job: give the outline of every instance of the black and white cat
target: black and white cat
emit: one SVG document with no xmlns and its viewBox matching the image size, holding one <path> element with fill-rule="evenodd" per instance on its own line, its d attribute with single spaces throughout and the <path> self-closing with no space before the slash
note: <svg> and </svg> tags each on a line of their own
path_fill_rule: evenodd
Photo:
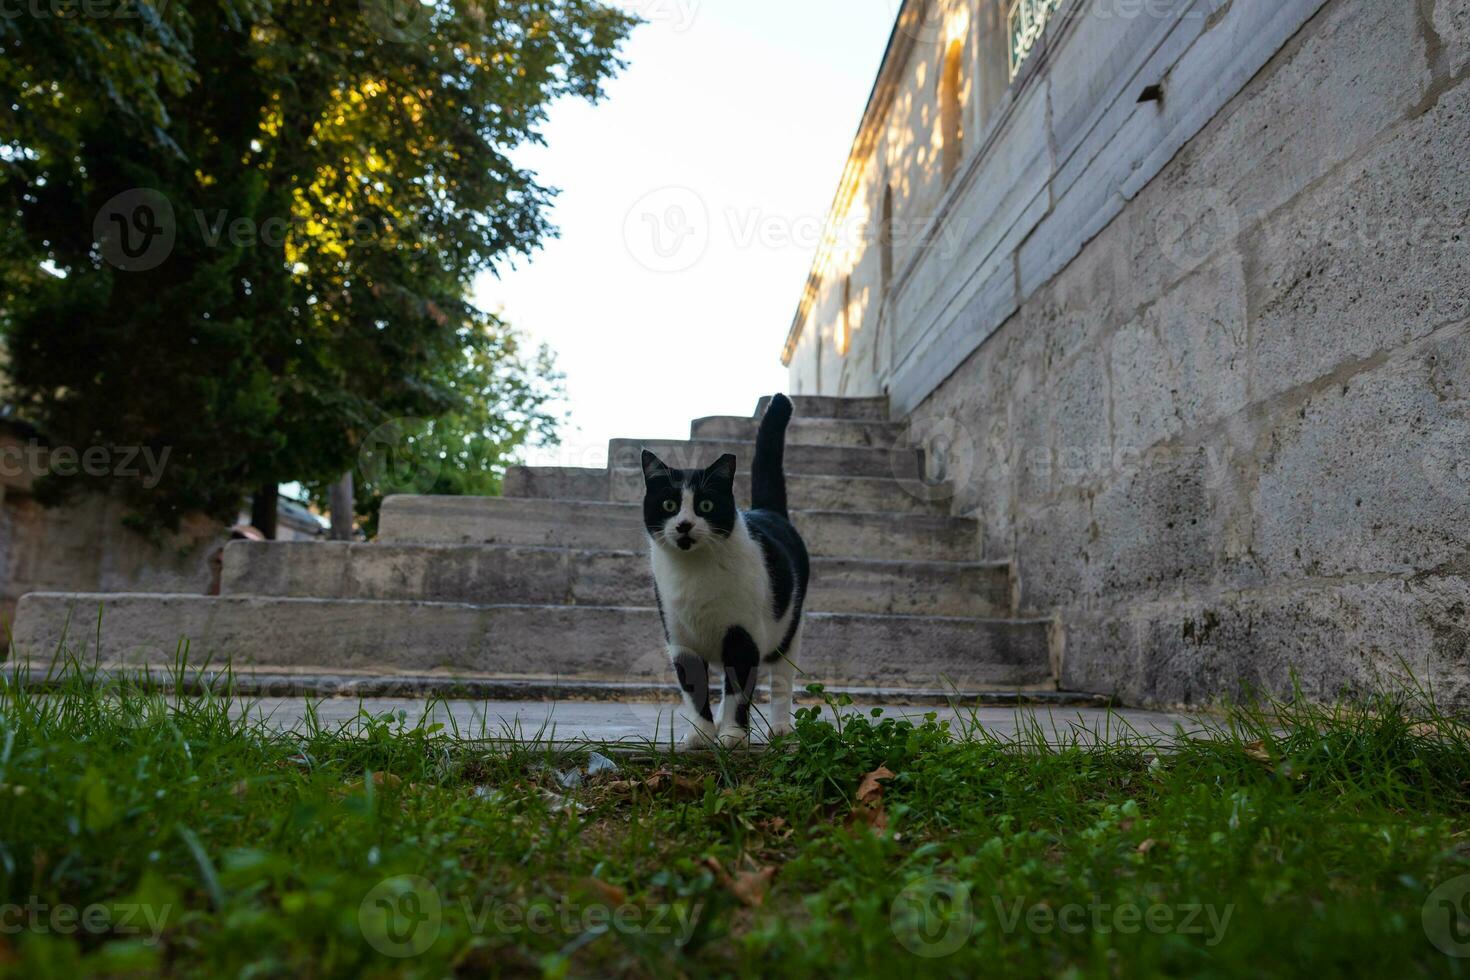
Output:
<svg viewBox="0 0 1470 980">
<path fill-rule="evenodd" d="M 792 401 L 780 394 L 774 396 L 760 425 L 751 470 L 752 510 L 739 512 L 734 496 L 737 457 L 726 454 L 704 470 L 674 470 L 646 449 L 641 458 L 645 478 L 644 521 L 650 538 L 656 597 L 669 651 L 692 729 L 680 744 L 685 748 L 738 744 L 747 738 L 759 664 L 765 662 L 770 671 L 771 714 L 767 722 L 773 736 L 790 731 L 793 687 L 800 639 L 802 609 L 809 580 L 809 560 L 805 545 L 788 516 L 783 460 L 786 428 L 792 415 Z M 713 664 L 726 679 L 717 723 L 710 707 L 710 668 Z"/>
</svg>

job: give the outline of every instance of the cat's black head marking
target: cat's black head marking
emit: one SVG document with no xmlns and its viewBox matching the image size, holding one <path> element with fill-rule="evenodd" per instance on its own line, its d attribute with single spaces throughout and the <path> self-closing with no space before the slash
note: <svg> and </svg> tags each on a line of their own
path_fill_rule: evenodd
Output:
<svg viewBox="0 0 1470 980">
<path fill-rule="evenodd" d="M 734 455 L 727 454 L 707 468 L 686 470 L 669 467 L 652 452 L 644 450 L 642 456 L 645 491 L 643 506 L 645 528 L 656 544 L 686 552 L 695 550 L 712 538 L 725 539 L 733 533 L 738 517 L 734 494 L 734 481 L 738 462 Z"/>
</svg>

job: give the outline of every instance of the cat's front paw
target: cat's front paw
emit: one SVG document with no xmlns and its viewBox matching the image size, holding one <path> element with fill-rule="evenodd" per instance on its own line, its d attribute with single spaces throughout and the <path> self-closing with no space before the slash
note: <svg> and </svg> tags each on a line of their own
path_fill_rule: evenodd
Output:
<svg viewBox="0 0 1470 980">
<path fill-rule="evenodd" d="M 720 745 L 726 748 L 734 748 L 748 744 L 750 732 L 746 729 L 732 728 L 721 731 L 718 736 Z"/>
<path fill-rule="evenodd" d="M 770 736 L 772 739 L 791 734 L 794 730 L 793 725 L 790 719 L 772 721 L 770 728 Z"/>
<path fill-rule="evenodd" d="M 675 748 L 677 752 L 704 751 L 710 750 L 722 743 L 719 736 L 713 729 L 706 729 L 699 726 L 692 726 L 678 742 Z"/>
</svg>

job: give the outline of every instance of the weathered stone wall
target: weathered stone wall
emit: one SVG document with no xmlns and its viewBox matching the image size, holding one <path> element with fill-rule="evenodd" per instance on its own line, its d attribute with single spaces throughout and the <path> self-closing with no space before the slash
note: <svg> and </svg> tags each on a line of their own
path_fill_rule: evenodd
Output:
<svg viewBox="0 0 1470 980">
<path fill-rule="evenodd" d="M 19 596 L 32 591 L 99 592 L 165 592 L 204 593 L 210 582 L 209 555 L 226 540 L 225 528 L 199 517 L 186 520 L 178 532 L 153 541 L 124 526 L 125 510 L 115 501 L 89 494 L 64 507 L 44 508 L 30 495 L 33 473 L 8 465 L 0 475 L 0 637 L 7 631 Z M 0 433 L 0 452 L 17 453 L 25 450 L 25 440 L 10 433 Z M 83 635 L 94 629 L 94 624 L 77 624 Z"/>
<path fill-rule="evenodd" d="M 897 405 L 930 429 L 949 427 L 957 511 L 984 517 L 986 557 L 1015 557 L 1024 611 L 1057 614 L 1065 630 L 1059 660 L 1063 687 L 1118 693 L 1134 703 L 1189 703 L 1254 688 L 1284 691 L 1294 670 L 1311 693 L 1324 697 L 1366 688 L 1408 670 L 1448 698 L 1470 701 L 1470 4 L 1463 0 L 1335 0 L 1306 4 L 1235 1 L 1217 7 L 1190 47 L 1174 52 L 1159 113 L 1187 113 L 1209 103 L 1173 101 L 1205 83 L 1182 67 L 1209 47 L 1259 39 L 1243 28 L 1294 8 L 1304 16 L 1237 85 L 1223 67 L 1215 73 L 1220 104 L 1174 147 L 1129 120 L 1115 131 L 1136 136 L 1132 164 L 1096 171 L 1104 150 L 1059 193 L 1059 119 L 1086 114 L 1059 100 L 1061 62 L 1051 63 L 1046 114 L 1053 168 L 1044 213 L 1015 244 L 1006 276 L 976 276 L 984 260 L 965 250 L 927 275 L 942 295 L 947 275 L 992 281 L 933 317 L 894 325 L 924 336 L 869 383 L 889 385 Z M 1102 181 L 1087 191 L 1088 207 L 1069 205 L 1072 188 Z M 793 378 L 810 383 L 798 349 Z"/>
<path fill-rule="evenodd" d="M 188 521 L 181 531 L 155 543 L 123 525 L 124 512 L 116 503 L 91 495 L 65 507 L 44 508 L 28 496 L 7 492 L 0 508 L 0 626 L 8 626 L 19 597 L 30 592 L 174 592 L 197 595 L 206 591 L 210 582 L 209 555 L 226 540 L 220 525 L 202 520 Z M 94 624 L 81 624 L 82 633 L 92 631 Z"/>
</svg>

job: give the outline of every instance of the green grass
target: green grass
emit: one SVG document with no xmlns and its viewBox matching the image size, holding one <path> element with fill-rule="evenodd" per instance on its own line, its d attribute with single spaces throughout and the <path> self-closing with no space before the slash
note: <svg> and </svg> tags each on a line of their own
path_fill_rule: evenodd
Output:
<svg viewBox="0 0 1470 980">
<path fill-rule="evenodd" d="M 1470 749 L 1464 729 L 1414 694 L 1338 710 L 1298 705 L 1234 711 L 1211 736 L 1161 750 L 1148 745 L 1048 747 L 1037 733 L 1006 745 L 978 732 L 849 715 L 837 729 L 807 708 L 784 751 L 693 757 L 616 755 L 619 769 L 567 790 L 557 778 L 589 757 L 529 746 L 493 747 L 410 718 L 364 718 L 349 732 L 309 728 L 290 737 L 237 719 L 223 702 L 116 689 L 100 693 L 80 678 L 45 696 L 12 683 L 0 690 L 0 971 L 31 977 L 101 975 L 299 976 L 604 975 L 1085 976 L 1465 976 L 1469 962 L 1442 954 L 1425 934 L 1425 903 L 1435 886 L 1470 873 Z M 884 822 L 856 798 L 865 775 L 882 766 L 895 775 L 881 784 Z M 1464 897 L 1452 886 L 1429 903 L 1431 925 L 1450 913 L 1438 899 Z"/>
</svg>

